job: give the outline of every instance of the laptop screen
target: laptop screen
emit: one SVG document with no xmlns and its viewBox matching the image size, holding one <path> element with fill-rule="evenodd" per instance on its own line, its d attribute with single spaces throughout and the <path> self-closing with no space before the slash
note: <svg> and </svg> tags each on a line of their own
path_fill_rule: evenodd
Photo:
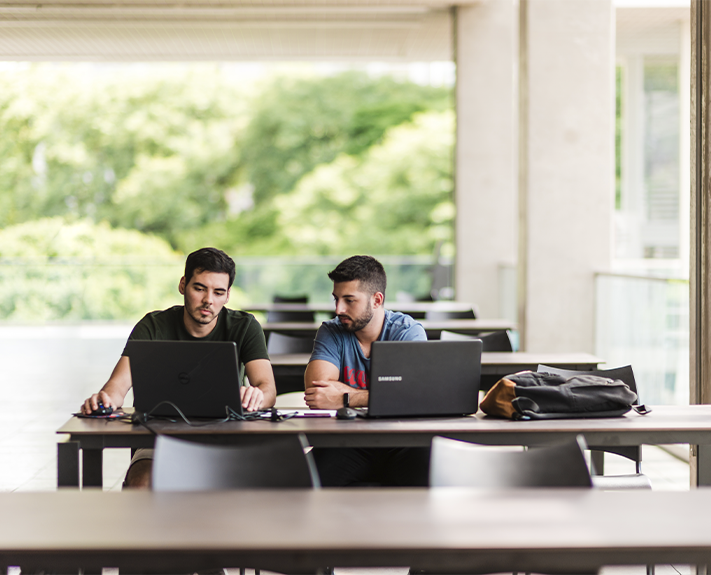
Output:
<svg viewBox="0 0 711 575">
<path fill-rule="evenodd" d="M 236 343 L 230 342 L 161 341 L 130 340 L 127 345 L 134 395 L 134 406 L 137 411 L 153 415 L 178 416 L 176 405 L 186 417 L 223 418 L 227 415 L 227 405 L 241 415 L 240 384 L 239 368 Z"/>
<path fill-rule="evenodd" d="M 371 349 L 371 366 L 368 417 L 452 415 L 470 414 L 477 412 L 480 382 L 482 341 L 477 339 L 465 341 L 402 341 L 374 342 Z"/>
</svg>

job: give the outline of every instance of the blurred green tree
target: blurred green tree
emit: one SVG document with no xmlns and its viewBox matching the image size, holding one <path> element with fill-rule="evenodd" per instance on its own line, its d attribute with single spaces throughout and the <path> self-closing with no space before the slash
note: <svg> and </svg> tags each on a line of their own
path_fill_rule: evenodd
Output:
<svg viewBox="0 0 711 575">
<path fill-rule="evenodd" d="M 238 255 L 269 255 L 311 249 L 302 241 L 293 239 L 302 221 L 284 217 L 284 203 L 305 176 L 345 156 L 358 165 L 391 127 L 406 123 L 423 110 L 451 110 L 451 89 L 420 86 L 386 76 L 375 78 L 359 72 L 347 72 L 330 76 L 292 77 L 280 75 L 256 90 L 216 65 L 147 67 L 93 68 L 36 64 L 0 75 L 0 229 L 42 217 L 63 217 L 68 222 L 86 219 L 157 235 L 184 253 L 205 245 L 215 245 Z M 393 253 L 430 253 L 431 233 L 418 226 L 433 224 L 429 215 L 419 215 L 396 195 L 416 180 L 400 171 L 398 178 L 383 175 L 367 200 L 392 213 L 392 240 L 385 243 Z M 309 205 L 316 214 L 330 210 L 327 198 L 318 196 L 323 205 Z M 439 159 L 428 159 L 423 148 L 420 161 L 439 165 Z M 346 246 L 342 242 L 332 244 L 332 254 Z M 313 248 L 323 251 L 328 245 L 320 243 Z"/>
<path fill-rule="evenodd" d="M 307 213 L 302 221 L 288 220 L 289 229 L 283 229 L 287 221 L 280 215 L 284 208 L 278 207 L 289 198 L 300 180 L 319 166 L 326 166 L 344 153 L 356 159 L 380 142 L 388 129 L 408 121 L 418 112 L 428 110 L 452 110 L 452 91 L 448 88 L 436 88 L 398 81 L 391 77 L 374 78 L 360 72 L 351 71 L 329 77 L 276 77 L 260 90 L 252 105 L 252 115 L 243 137 L 240 159 L 242 190 L 248 197 L 249 208 L 232 214 L 224 221 L 213 222 L 182 234 L 179 245 L 185 252 L 211 241 L 219 247 L 237 255 L 276 255 L 294 252 L 295 244 L 290 238 L 311 218 Z M 398 233 L 400 240 L 391 245 L 392 253 L 415 253 L 413 246 L 418 245 L 424 253 L 432 253 L 432 244 L 407 237 L 409 232 Z M 383 188 L 378 192 L 384 196 L 379 201 L 388 202 L 390 188 Z M 333 244 L 327 253 L 340 254 L 341 245 Z M 321 206 L 310 206 L 316 211 L 328 210 L 328 203 Z M 303 254 L 313 253 L 308 246 L 300 245 L 307 250 Z M 446 168 L 451 177 L 452 161 Z M 429 163 L 429 158 L 421 157 L 422 162 Z M 453 134 L 453 127 L 447 127 Z"/>
<path fill-rule="evenodd" d="M 245 133 L 241 158 L 246 180 L 253 184 L 256 204 L 291 191 L 301 177 L 320 164 L 329 163 L 342 153 L 358 156 L 380 140 L 387 129 L 409 120 L 415 113 L 426 110 L 443 110 L 452 108 L 451 90 L 418 85 L 410 82 L 400 82 L 389 76 L 374 78 L 360 72 L 352 71 L 329 77 L 311 78 L 276 78 L 262 90 L 254 103 L 253 114 Z"/>
<path fill-rule="evenodd" d="M 335 253 L 419 254 L 431 253 L 437 241 L 452 245 L 454 212 L 452 169 L 452 158 L 454 138 L 454 117 L 452 112 L 430 112 L 416 115 L 412 121 L 390 129 L 379 144 L 371 147 L 360 156 L 342 154 L 332 163 L 320 166 L 301 180 L 292 194 L 281 196 L 274 201 L 279 213 L 279 230 L 290 230 L 287 239 L 290 253 L 330 254 Z"/>
<path fill-rule="evenodd" d="M 184 252 L 210 242 L 234 255 L 336 255 L 363 253 L 402 255 L 431 254 L 439 241 L 445 254 L 453 254 L 453 229 L 454 213 L 452 168 L 454 135 L 454 113 L 449 111 L 416 114 L 412 121 L 390 128 L 378 143 L 359 155 L 340 154 L 332 163 L 321 164 L 301 179 L 290 194 L 281 194 L 269 203 L 270 214 L 266 215 L 264 227 L 260 230 L 256 220 L 242 216 L 213 224 L 183 234 Z"/>
<path fill-rule="evenodd" d="M 101 319 L 137 319 L 149 311 L 182 303 L 177 287 L 183 269 L 184 258 L 172 250 L 165 240 L 133 230 L 113 229 L 106 223 L 95 224 L 85 219 L 69 223 L 60 217 L 53 217 L 8 227 L 0 231 L 0 288 L 4 295 L 0 303 L 0 317 L 6 320 L 31 321 Z"/>
<path fill-rule="evenodd" d="M 225 192 L 238 170 L 239 134 L 246 123 L 246 96 L 212 67 L 162 68 L 157 74 L 118 67 L 115 72 L 91 77 L 80 68 L 34 65 L 28 69 L 0 75 L 0 228 L 46 216 L 65 216 L 109 221 L 113 225 L 158 234 L 175 245 L 180 232 L 225 217 Z"/>
</svg>

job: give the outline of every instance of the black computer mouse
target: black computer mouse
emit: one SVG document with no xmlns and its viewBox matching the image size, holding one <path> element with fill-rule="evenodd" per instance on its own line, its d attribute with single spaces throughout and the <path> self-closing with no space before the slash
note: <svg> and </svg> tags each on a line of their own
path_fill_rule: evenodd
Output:
<svg viewBox="0 0 711 575">
<path fill-rule="evenodd" d="M 90 415 L 95 416 L 105 415 L 109 415 L 113 412 L 113 408 L 109 406 L 108 407 L 104 406 L 100 401 L 98 404 L 98 408 L 90 413 Z"/>
<path fill-rule="evenodd" d="M 349 407 L 341 407 L 336 412 L 336 418 L 339 419 L 351 420 L 356 418 L 358 416 L 358 412 L 354 409 Z"/>
</svg>

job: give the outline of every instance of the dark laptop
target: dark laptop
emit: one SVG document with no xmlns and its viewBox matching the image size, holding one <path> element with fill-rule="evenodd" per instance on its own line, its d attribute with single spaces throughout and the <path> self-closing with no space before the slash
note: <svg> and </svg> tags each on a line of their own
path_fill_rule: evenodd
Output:
<svg viewBox="0 0 711 575">
<path fill-rule="evenodd" d="M 367 417 L 420 416 L 438 416 L 469 414 L 477 412 L 480 382 L 482 341 L 477 339 L 463 341 L 377 341 L 372 344 Z"/>
<path fill-rule="evenodd" d="M 236 344 L 232 342 L 154 341 L 130 340 L 127 345 L 134 395 L 134 406 L 136 411 L 155 415 L 176 417 L 178 413 L 167 401 L 177 406 L 187 418 L 226 418 L 226 405 L 241 415 L 240 387 L 241 383 Z"/>
</svg>

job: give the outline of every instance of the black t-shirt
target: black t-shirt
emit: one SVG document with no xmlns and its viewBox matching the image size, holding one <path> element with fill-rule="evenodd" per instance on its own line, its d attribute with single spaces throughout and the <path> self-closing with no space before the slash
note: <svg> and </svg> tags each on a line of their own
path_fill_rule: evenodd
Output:
<svg viewBox="0 0 711 575">
<path fill-rule="evenodd" d="M 269 359 L 264 334 L 261 326 L 253 315 L 246 312 L 224 308 L 220 311 L 215 328 L 207 336 L 200 338 L 192 336 L 185 327 L 183 319 L 184 311 L 184 306 L 175 306 L 166 310 L 156 311 L 146 314 L 136 325 L 129 336 L 129 340 L 168 340 L 191 341 L 232 341 L 236 343 L 239 362 L 241 366 L 253 360 L 260 359 Z M 121 355 L 128 356 L 126 347 Z"/>
</svg>

